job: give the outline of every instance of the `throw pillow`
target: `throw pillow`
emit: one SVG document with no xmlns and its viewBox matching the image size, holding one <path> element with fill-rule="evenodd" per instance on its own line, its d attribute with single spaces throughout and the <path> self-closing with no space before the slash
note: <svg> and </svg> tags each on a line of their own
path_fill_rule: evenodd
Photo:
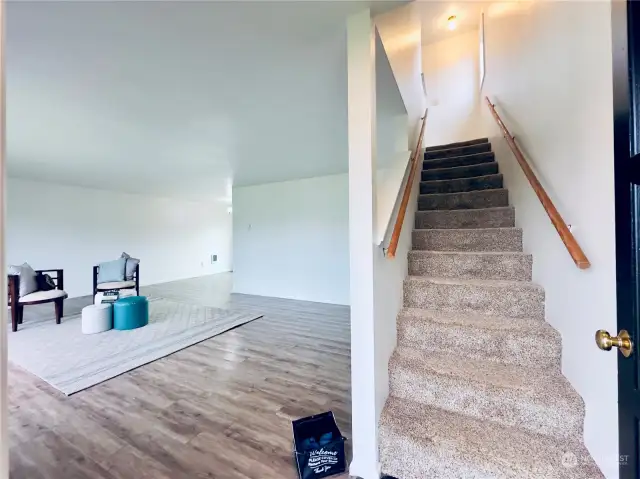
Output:
<svg viewBox="0 0 640 479">
<path fill-rule="evenodd" d="M 117 260 L 98 264 L 98 275 L 97 282 L 100 284 L 110 282 L 119 282 L 124 281 L 125 275 L 125 270 L 126 258 L 120 258 Z"/>
<path fill-rule="evenodd" d="M 17 275 L 20 277 L 19 284 L 19 297 L 23 297 L 38 290 L 38 286 L 36 277 L 36 273 L 27 262 L 17 266 L 13 265 L 9 267 L 9 275 Z"/>
<path fill-rule="evenodd" d="M 125 273 L 125 280 L 129 281 L 134 279 L 134 273 L 137 266 L 140 262 L 140 260 L 132 257 L 125 252 L 122 252 L 121 258 L 126 258 Z"/>
<path fill-rule="evenodd" d="M 36 276 L 38 287 L 38 291 L 50 291 L 55 289 L 56 287 L 55 283 L 53 279 L 50 275 L 46 274 L 37 274 L 37 278 Z"/>
</svg>

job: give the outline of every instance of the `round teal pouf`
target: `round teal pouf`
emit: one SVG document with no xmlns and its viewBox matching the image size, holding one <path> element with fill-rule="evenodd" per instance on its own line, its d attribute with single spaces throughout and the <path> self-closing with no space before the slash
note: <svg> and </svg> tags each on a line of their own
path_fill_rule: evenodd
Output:
<svg viewBox="0 0 640 479">
<path fill-rule="evenodd" d="M 132 296 L 117 300 L 113 305 L 113 328 L 117 330 L 131 330 L 148 325 L 148 302 L 146 297 L 142 296 Z"/>
</svg>

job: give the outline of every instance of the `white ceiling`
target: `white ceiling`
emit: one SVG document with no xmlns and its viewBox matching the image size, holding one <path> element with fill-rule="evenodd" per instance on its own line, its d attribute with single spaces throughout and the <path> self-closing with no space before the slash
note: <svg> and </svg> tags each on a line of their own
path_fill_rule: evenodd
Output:
<svg viewBox="0 0 640 479">
<path fill-rule="evenodd" d="M 246 185 L 344 172 L 347 168 L 347 141 L 345 15 L 363 7 L 360 2 L 12 2 L 7 6 L 7 120 L 8 170 L 10 176 L 99 188 L 201 199 L 230 200 L 231 185 Z M 390 6 L 376 2 L 378 12 Z"/>
<path fill-rule="evenodd" d="M 422 44 L 425 45 L 446 39 L 452 36 L 479 28 L 482 10 L 487 11 L 492 2 L 468 0 L 463 2 L 433 1 L 417 1 L 414 7 L 419 14 L 422 21 Z M 448 29 L 447 19 L 452 15 L 456 16 L 457 28 L 452 31 Z"/>
</svg>

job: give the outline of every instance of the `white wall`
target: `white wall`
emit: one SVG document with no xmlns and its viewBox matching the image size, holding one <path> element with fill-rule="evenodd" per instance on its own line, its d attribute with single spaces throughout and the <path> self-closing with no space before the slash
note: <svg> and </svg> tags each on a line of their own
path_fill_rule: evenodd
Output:
<svg viewBox="0 0 640 479">
<path fill-rule="evenodd" d="M 349 149 L 349 249 L 351 324 L 352 442 L 353 458 L 349 468 L 350 475 L 369 479 L 380 478 L 378 460 L 378 417 L 376 413 L 376 381 L 378 376 L 373 368 L 376 364 L 375 323 L 374 299 L 375 295 L 374 270 L 376 217 L 375 178 L 376 147 L 376 44 L 373 22 L 369 10 L 365 10 L 350 17 L 347 23 L 348 111 Z"/>
<path fill-rule="evenodd" d="M 234 188 L 233 197 L 234 292 L 259 295 L 340 304 L 349 304 L 349 283 L 348 178 L 346 174 L 336 175 L 246 187 Z"/>
<path fill-rule="evenodd" d="M 15 264 L 27 261 L 36 269 L 63 268 L 65 275 L 65 288 L 71 297 L 90 295 L 92 290 L 92 266 L 100 262 L 115 259 L 124 251 L 141 260 L 140 273 L 141 284 L 146 285 L 231 270 L 231 215 L 227 212 L 228 205 L 220 203 L 199 203 L 147 196 L 10 179 L 8 183 L 6 235 L 6 264 Z M 209 260 L 211 254 L 218 254 L 218 262 L 212 265 Z M 109 218 L 100 218 L 102 210 L 108 212 Z"/>
<path fill-rule="evenodd" d="M 450 38 L 422 46 L 423 65 L 429 110 L 429 117 L 425 133 L 425 146 L 435 145 L 467 140 L 483 136 L 484 131 L 480 114 L 479 89 L 479 30 L 474 30 L 461 34 L 453 34 Z"/>
<path fill-rule="evenodd" d="M 396 154 L 393 162 L 386 167 L 376 169 L 376 227 L 374 239 L 376 244 L 386 248 L 388 246 L 397 215 L 397 211 L 401 200 L 403 191 L 403 186 L 407 178 L 410 168 L 409 162 L 410 156 L 410 152 L 406 152 Z"/>
<path fill-rule="evenodd" d="M 375 165 L 376 173 L 375 177 L 376 187 L 375 191 L 376 201 L 376 244 L 381 244 L 384 240 L 395 219 L 394 210 L 401 188 L 410 155 L 408 145 L 410 141 L 415 142 L 415 138 L 409 139 L 407 107 L 402 97 L 391 66 L 390 61 L 380 37 L 376 33 L 375 50 L 375 111 L 376 121 L 375 132 L 376 144 Z"/>
<path fill-rule="evenodd" d="M 498 111 L 537 172 L 541 181 L 574 233 L 593 266 L 587 270 L 579 270 L 574 264 L 539 202 L 508 149 L 486 107 L 482 110 L 512 202 L 516 209 L 517 225 L 523 228 L 525 250 L 534 254 L 534 281 L 544 286 L 546 293 L 546 318 L 562 335 L 563 344 L 562 367 L 564 373 L 586 402 L 585 442 L 590 452 L 608 478 L 618 478 L 617 383 L 616 353 L 603 353 L 596 348 L 593 337 L 597 329 L 616 331 L 616 296 L 614 218 L 611 17 L 609 2 L 529 2 L 527 8 L 508 16 L 489 11 L 486 20 L 486 75 L 484 91 L 496 104 Z"/>
<path fill-rule="evenodd" d="M 414 148 L 411 144 L 420 127 L 420 119 L 424 113 L 425 107 L 425 99 L 422 81 L 422 66 L 421 23 L 416 2 L 411 3 L 375 17 L 375 24 L 400 93 L 406 107 L 408 128 L 408 148 Z"/>
</svg>

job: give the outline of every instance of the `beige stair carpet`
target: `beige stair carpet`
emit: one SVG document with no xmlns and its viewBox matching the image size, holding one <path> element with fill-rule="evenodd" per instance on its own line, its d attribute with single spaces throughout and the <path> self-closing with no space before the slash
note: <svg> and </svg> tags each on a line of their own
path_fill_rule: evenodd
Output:
<svg viewBox="0 0 640 479">
<path fill-rule="evenodd" d="M 491 478 L 546 479 L 592 479 L 604 477 L 583 445 L 584 403 L 561 373 L 561 337 L 545 320 L 544 289 L 532 282 L 532 257 L 522 251 L 522 231 L 515 227 L 515 210 L 508 204 L 508 194 L 487 138 L 425 149 L 412 249 L 408 256 L 409 274 L 404 285 L 404 308 L 397 319 L 398 345 L 389 363 L 390 394 L 381 417 L 379 437 L 382 472 L 386 476 L 401 479 L 487 479 Z"/>
</svg>

